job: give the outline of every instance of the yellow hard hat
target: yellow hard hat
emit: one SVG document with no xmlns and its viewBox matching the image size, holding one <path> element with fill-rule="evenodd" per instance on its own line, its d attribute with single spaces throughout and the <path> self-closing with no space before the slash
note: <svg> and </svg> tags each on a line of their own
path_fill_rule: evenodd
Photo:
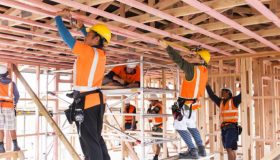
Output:
<svg viewBox="0 0 280 160">
<path fill-rule="evenodd" d="M 208 64 L 211 58 L 211 56 L 208 50 L 203 50 L 205 49 L 195 52 L 199 55 L 200 55 L 201 58 Z"/>
<path fill-rule="evenodd" d="M 97 33 L 107 41 L 107 43 L 109 43 L 111 39 L 111 32 L 110 30 L 106 25 L 102 24 L 94 24 L 96 25 L 91 26 L 93 27 L 87 28 L 87 32 L 92 31 L 96 32 Z"/>
</svg>

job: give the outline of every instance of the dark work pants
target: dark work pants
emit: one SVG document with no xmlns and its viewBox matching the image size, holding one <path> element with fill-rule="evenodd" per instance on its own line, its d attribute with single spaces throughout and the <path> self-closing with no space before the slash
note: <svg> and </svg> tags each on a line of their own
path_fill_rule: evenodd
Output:
<svg viewBox="0 0 280 160">
<path fill-rule="evenodd" d="M 98 105 L 84 110 L 84 120 L 82 124 L 81 125 L 81 131 L 80 144 L 84 155 L 86 160 L 110 160 L 110 156 L 109 156 L 107 148 L 103 138 L 101 135 L 103 123 L 103 117 L 105 109 L 105 106 Z M 77 127 L 78 129 L 78 125 L 76 122 Z"/>
</svg>

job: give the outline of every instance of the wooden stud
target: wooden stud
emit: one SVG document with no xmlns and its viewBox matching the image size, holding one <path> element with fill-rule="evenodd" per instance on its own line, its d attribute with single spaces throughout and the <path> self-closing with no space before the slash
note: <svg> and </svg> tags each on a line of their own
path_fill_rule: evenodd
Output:
<svg viewBox="0 0 280 160">
<path fill-rule="evenodd" d="M 67 150 L 68 150 L 71 155 L 73 159 L 78 160 L 80 159 L 79 155 L 77 153 L 71 145 L 58 126 L 49 114 L 47 109 L 46 109 L 42 103 L 30 87 L 26 81 L 18 70 L 15 65 L 12 65 L 14 73 L 15 73 L 21 82 L 24 86 L 27 91 L 30 95 L 39 109 L 40 113 L 45 117 L 47 121 L 54 130 L 54 131 L 56 134 L 60 139 L 65 146 Z"/>
</svg>

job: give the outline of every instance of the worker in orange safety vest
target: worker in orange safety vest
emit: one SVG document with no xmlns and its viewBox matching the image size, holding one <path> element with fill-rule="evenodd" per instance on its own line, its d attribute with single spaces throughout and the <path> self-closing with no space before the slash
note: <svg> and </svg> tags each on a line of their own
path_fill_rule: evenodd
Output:
<svg viewBox="0 0 280 160">
<path fill-rule="evenodd" d="M 236 151 L 238 148 L 238 138 L 242 131 L 242 127 L 238 124 L 239 113 L 238 108 L 241 102 L 241 93 L 236 96 L 233 96 L 233 91 L 229 88 L 222 88 L 221 93 L 221 97 L 216 96 L 209 85 L 209 83 L 206 87 L 209 96 L 212 101 L 218 106 L 219 106 L 220 111 L 220 115 L 222 138 L 223 145 L 226 150 L 227 150 L 228 158 L 230 160 L 236 160 Z"/>
<path fill-rule="evenodd" d="M 63 40 L 77 57 L 74 67 L 73 74 L 74 78 L 73 93 L 67 96 L 74 98 L 73 104 L 69 106 L 69 110 L 65 112 L 70 123 L 75 122 L 77 126 L 82 150 L 86 160 L 109 160 L 110 158 L 104 139 L 101 135 L 103 123 L 103 117 L 105 110 L 105 100 L 100 89 L 101 87 L 105 71 L 106 57 L 104 50 L 104 45 L 109 44 L 111 37 L 111 32 L 107 26 L 102 24 L 96 24 L 89 28 L 85 28 L 81 21 L 77 21 L 77 23 L 72 24 L 72 26 L 79 29 L 85 35 L 84 41 L 79 41 L 74 39 L 62 21 L 62 17 L 67 18 L 72 20 L 70 10 L 63 10 L 56 13 L 55 19 L 59 33 Z"/>
<path fill-rule="evenodd" d="M 147 111 L 148 114 L 161 114 L 163 113 L 162 108 L 162 102 L 158 100 L 158 96 L 155 94 L 151 94 L 149 99 L 150 103 L 149 107 Z M 149 122 L 153 124 L 152 131 L 155 132 L 161 133 L 164 131 L 162 130 L 163 124 L 163 119 L 160 115 L 160 117 L 154 117 L 150 119 L 149 118 Z M 153 151 L 155 155 L 154 156 L 153 160 L 158 160 L 158 159 L 160 152 L 160 148 L 164 147 L 163 146 L 162 143 L 160 144 L 153 144 Z M 163 137 L 162 135 L 158 135 L 154 134 L 153 137 Z"/>
<path fill-rule="evenodd" d="M 134 130 L 138 127 L 136 127 L 136 123 L 135 116 L 127 115 L 125 115 L 125 129 L 128 130 Z M 136 114 L 136 107 L 134 105 L 130 104 L 130 100 L 125 100 L 125 111 L 122 113 L 127 113 Z"/>
<path fill-rule="evenodd" d="M 0 65 L 0 153 L 4 153 L 5 151 L 3 140 L 4 140 L 4 130 L 8 130 L 10 134 L 11 138 L 13 142 L 13 150 L 16 151 L 20 150 L 20 148 L 18 145 L 16 131 L 16 106 L 18 102 L 19 98 L 19 93 L 15 84 L 8 76 L 9 75 L 8 71 L 7 66 L 3 65 Z"/>
<path fill-rule="evenodd" d="M 172 111 L 174 118 L 174 127 L 180 135 L 188 147 L 188 151 L 184 153 L 180 153 L 179 158 L 194 159 L 198 159 L 199 156 L 206 157 L 206 151 L 199 132 L 196 125 L 197 125 L 196 119 L 197 109 L 201 108 L 200 102 L 200 98 L 204 97 L 205 88 L 208 80 L 208 71 L 207 66 L 209 63 L 211 57 L 209 52 L 204 49 L 195 50 L 197 57 L 200 61 L 199 63 L 190 63 L 181 56 L 178 51 L 169 46 L 166 41 L 159 40 L 159 44 L 164 48 L 165 48 L 170 58 L 183 70 L 184 74 L 183 82 L 182 83 L 180 96 L 177 101 L 172 107 Z M 193 143 L 192 138 L 196 141 L 196 147 Z"/>
</svg>

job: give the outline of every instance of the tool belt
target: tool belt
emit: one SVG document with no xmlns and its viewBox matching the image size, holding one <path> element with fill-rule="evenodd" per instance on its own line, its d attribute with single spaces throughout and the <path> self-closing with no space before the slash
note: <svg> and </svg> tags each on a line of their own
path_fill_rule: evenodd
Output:
<svg viewBox="0 0 280 160">
<path fill-rule="evenodd" d="M 233 123 L 223 122 L 221 126 L 221 130 L 225 131 L 225 130 L 233 128 L 233 129 L 237 129 L 238 133 L 239 136 L 242 132 L 242 126 L 238 125 L 238 123 Z"/>
<path fill-rule="evenodd" d="M 173 112 L 174 119 L 176 119 L 180 121 L 181 121 L 183 117 L 182 113 L 184 114 L 184 112 L 182 112 L 183 108 L 184 106 L 184 110 L 189 110 L 189 114 L 188 118 L 190 118 L 192 113 L 192 107 L 195 102 L 196 104 L 197 99 L 195 98 L 185 98 L 179 97 L 176 102 L 172 105 L 172 114 Z M 187 101 L 191 101 L 190 105 L 186 105 L 185 102 Z"/>
<path fill-rule="evenodd" d="M 80 122 L 83 121 L 84 116 L 83 111 L 84 111 L 85 97 L 88 95 L 96 93 L 99 93 L 100 103 L 100 105 L 104 105 L 103 99 L 103 95 L 100 89 L 95 90 L 86 92 L 84 92 L 80 93 L 79 91 L 73 91 L 72 93 L 66 94 L 67 97 L 72 98 L 74 99 L 72 104 L 70 105 L 68 109 L 64 111 L 68 121 L 71 125 L 73 122 L 73 121 L 78 122 L 76 121 Z"/>
<path fill-rule="evenodd" d="M 162 123 L 154 125 L 153 124 L 152 131 L 157 132 L 163 129 L 160 127 L 164 124 Z"/>
</svg>

